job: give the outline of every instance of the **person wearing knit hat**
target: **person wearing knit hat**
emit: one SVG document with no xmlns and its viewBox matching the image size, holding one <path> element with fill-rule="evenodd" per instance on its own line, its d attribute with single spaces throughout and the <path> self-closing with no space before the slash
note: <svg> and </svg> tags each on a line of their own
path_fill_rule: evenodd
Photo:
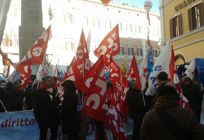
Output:
<svg viewBox="0 0 204 140">
<path fill-rule="evenodd" d="M 159 85 L 163 83 L 168 81 L 168 74 L 165 72 L 163 71 L 159 73 L 156 78 Z"/>
<path fill-rule="evenodd" d="M 158 84 L 158 88 L 157 88 L 154 96 L 151 103 L 150 109 L 152 109 L 159 95 L 159 91 L 162 86 L 166 84 L 169 80 L 168 78 L 168 74 L 165 72 L 163 71 L 159 73 L 156 78 Z"/>
</svg>

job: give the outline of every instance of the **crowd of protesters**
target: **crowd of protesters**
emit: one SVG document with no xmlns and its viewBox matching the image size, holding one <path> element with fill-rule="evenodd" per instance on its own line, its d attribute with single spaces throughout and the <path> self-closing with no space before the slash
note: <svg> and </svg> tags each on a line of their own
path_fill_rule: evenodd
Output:
<svg viewBox="0 0 204 140">
<path fill-rule="evenodd" d="M 181 85 L 184 96 L 188 99 L 191 109 L 184 109 L 179 106 L 179 102 L 180 98 L 175 85 L 168 80 L 168 73 L 162 72 L 157 75 L 157 81 L 159 85 L 154 95 L 150 97 L 145 95 L 145 91 L 141 91 L 135 86 L 137 81 L 133 80 L 129 80 L 129 90 L 127 91 L 126 98 L 129 117 L 134 121 L 134 128 L 131 140 L 188 140 L 204 140 L 204 127 L 200 124 L 201 108 L 202 108 L 203 92 L 201 86 L 196 82 L 187 77 L 183 77 Z M 41 81 L 35 80 L 23 91 L 19 90 L 20 82 L 9 82 L 1 81 L 0 86 L 0 112 L 11 111 L 29 110 L 33 109 L 35 118 L 40 130 L 40 140 L 46 140 L 48 129 L 50 129 L 51 137 L 50 135 L 50 140 L 57 140 L 57 135 L 59 124 L 61 124 L 62 130 L 62 140 L 78 140 L 82 129 L 81 121 L 84 116 L 78 109 L 79 102 L 81 102 L 81 95 L 77 90 L 73 81 L 67 80 L 60 85 L 64 87 L 63 102 L 58 95 L 57 97 L 56 80 L 54 77 L 44 76 Z M 93 120 L 96 126 L 97 140 L 103 140 L 107 139 L 105 135 L 104 124 L 99 121 Z M 111 85 L 111 83 L 107 84 Z M 84 135 L 83 139 L 85 139 Z"/>
</svg>

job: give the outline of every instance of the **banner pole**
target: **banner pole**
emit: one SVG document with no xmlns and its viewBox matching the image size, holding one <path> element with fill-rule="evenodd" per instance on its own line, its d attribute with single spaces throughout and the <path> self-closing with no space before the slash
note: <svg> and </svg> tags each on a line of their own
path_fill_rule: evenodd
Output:
<svg viewBox="0 0 204 140">
<path fill-rule="evenodd" d="M 9 112 L 6 110 L 6 108 L 3 103 L 1 99 L 0 98 L 0 103 L 2 106 L 5 112 Z"/>
</svg>

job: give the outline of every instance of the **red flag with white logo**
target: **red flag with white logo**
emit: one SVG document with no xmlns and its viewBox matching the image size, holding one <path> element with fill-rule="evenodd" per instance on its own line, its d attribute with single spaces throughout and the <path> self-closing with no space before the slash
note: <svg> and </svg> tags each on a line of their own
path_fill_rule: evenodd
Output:
<svg viewBox="0 0 204 140">
<path fill-rule="evenodd" d="M 51 30 L 51 26 L 49 26 L 42 34 L 34 43 L 32 47 L 22 59 L 19 64 L 18 67 L 24 66 L 25 65 L 38 64 L 42 64 L 44 57 L 46 53 L 48 41 L 50 37 Z"/>
<path fill-rule="evenodd" d="M 123 123 L 122 117 L 120 112 L 121 112 L 119 101 L 120 103 L 120 101 L 118 92 L 114 86 L 110 88 L 107 91 L 108 101 L 109 99 L 110 104 L 109 106 L 106 115 L 107 113 L 108 123 L 107 121 L 107 126 L 111 131 L 114 137 L 115 138 L 119 140 L 125 140 L 127 139 L 125 135 L 125 131 L 122 121 Z"/>
<path fill-rule="evenodd" d="M 102 54 L 104 58 L 104 61 L 105 65 L 109 65 L 111 61 L 111 58 L 116 55 L 120 52 L 120 43 L 119 32 L 119 28 L 117 24 L 105 37 L 102 41 L 99 46 L 94 52 L 94 54 L 98 57 L 100 57 Z"/>
<path fill-rule="evenodd" d="M 78 46 L 76 54 L 72 61 L 71 65 L 69 67 L 67 72 L 66 73 L 66 80 L 71 80 L 75 81 L 75 83 L 76 87 L 80 89 L 81 81 L 81 80 L 84 76 L 89 70 L 91 66 L 90 60 L 89 59 L 89 55 L 87 47 L 87 45 L 85 37 L 83 30 L 82 31 L 80 39 L 79 46 Z"/>
<path fill-rule="evenodd" d="M 29 83 L 31 76 L 31 65 L 26 65 L 22 67 L 20 68 L 22 69 L 18 69 L 18 73 L 20 74 L 20 78 L 21 82 L 20 89 L 23 90 L 26 88 Z"/>
<path fill-rule="evenodd" d="M 27 85 L 30 79 L 31 73 L 31 65 L 34 64 L 42 64 L 44 57 L 46 53 L 47 46 L 50 35 L 51 30 L 51 26 L 49 26 L 42 34 L 33 45 L 32 47 L 22 59 L 17 66 L 17 70 L 20 75 L 20 78 L 22 82 L 21 85 L 21 89 L 25 88 Z"/>
<path fill-rule="evenodd" d="M 127 92 L 129 88 L 128 86 L 128 82 L 126 78 L 120 73 L 122 73 L 120 68 L 116 62 L 114 61 L 112 61 L 110 65 L 110 78 L 109 78 L 111 82 L 116 88 L 119 91 L 120 95 L 120 104 L 121 110 L 126 116 L 128 113 L 126 100 L 126 92 Z"/>
<path fill-rule="evenodd" d="M 111 82 L 117 89 L 121 93 L 122 100 L 125 100 L 127 89 L 128 91 L 128 82 L 126 78 L 120 73 L 122 73 L 120 68 L 117 63 L 113 60 L 112 62 L 111 60 L 110 69 L 110 74 L 109 78 Z"/>
<path fill-rule="evenodd" d="M 85 99 L 85 103 L 83 107 L 83 112 L 88 116 L 95 119 L 100 121 L 107 122 L 106 113 L 106 109 L 104 105 L 105 100 L 107 95 L 106 92 L 106 82 L 104 76 L 105 75 L 103 58 L 101 57 L 91 69 L 85 76 L 82 81 L 82 91 L 87 94 L 86 95 Z"/>
<path fill-rule="evenodd" d="M 136 87 L 141 90 L 142 88 L 142 87 L 139 75 L 137 64 L 135 56 L 133 56 L 130 68 L 128 75 L 128 80 L 136 80 Z"/>
</svg>

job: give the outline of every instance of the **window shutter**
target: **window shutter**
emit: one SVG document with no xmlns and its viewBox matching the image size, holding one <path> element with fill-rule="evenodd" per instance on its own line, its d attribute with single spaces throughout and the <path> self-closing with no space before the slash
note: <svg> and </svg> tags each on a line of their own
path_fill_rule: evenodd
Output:
<svg viewBox="0 0 204 140">
<path fill-rule="evenodd" d="M 178 24 L 179 28 L 179 35 L 182 35 L 183 33 L 183 28 L 182 24 L 183 26 L 182 19 L 182 15 L 179 15 L 178 18 L 179 26 Z"/>
<path fill-rule="evenodd" d="M 172 22 L 172 18 L 169 23 L 170 25 L 170 37 L 173 38 L 173 31 Z"/>
<path fill-rule="evenodd" d="M 192 9 L 189 9 L 188 12 L 189 24 L 189 31 L 192 31 L 193 30 L 192 25 Z"/>
<path fill-rule="evenodd" d="M 204 26 L 204 3 L 200 3 L 199 5 L 200 19 L 200 25 L 203 26 Z"/>
</svg>

